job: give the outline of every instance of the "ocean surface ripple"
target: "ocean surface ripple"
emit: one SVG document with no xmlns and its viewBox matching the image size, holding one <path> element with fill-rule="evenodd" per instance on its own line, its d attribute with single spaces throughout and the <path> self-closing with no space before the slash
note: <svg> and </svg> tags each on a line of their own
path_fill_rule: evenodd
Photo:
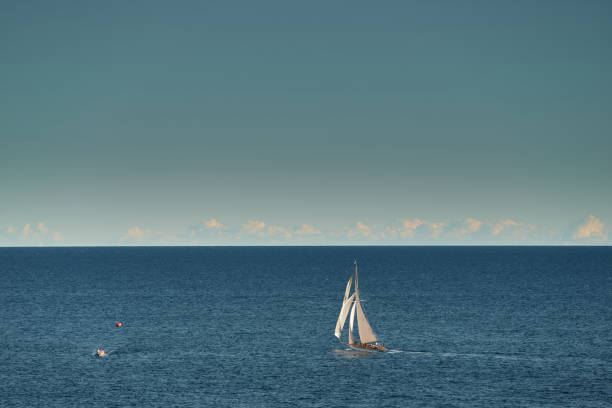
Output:
<svg viewBox="0 0 612 408">
<path fill-rule="evenodd" d="M 0 248 L 0 407 L 121 407 L 128 406 L 317 407 L 610 407 L 612 403 L 612 247 L 110 247 L 106 248 Z M 372 325 L 391 353 L 361 353 L 348 350 L 332 335 L 354 258 L 359 261 L 363 306 Z M 98 345 L 108 351 L 105 358 L 93 357 Z"/>
</svg>

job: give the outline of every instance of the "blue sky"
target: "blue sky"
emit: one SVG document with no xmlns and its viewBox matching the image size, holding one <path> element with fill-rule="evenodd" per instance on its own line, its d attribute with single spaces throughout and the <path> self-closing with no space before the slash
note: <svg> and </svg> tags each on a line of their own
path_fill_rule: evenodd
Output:
<svg viewBox="0 0 612 408">
<path fill-rule="evenodd" d="M 112 2 L 57 2 L 3 2 L 0 17 L 0 74 L 0 245 L 79 245 L 454 244 L 607 244 L 612 214 L 612 98 L 611 3 L 603 1 L 354 2 Z"/>
</svg>

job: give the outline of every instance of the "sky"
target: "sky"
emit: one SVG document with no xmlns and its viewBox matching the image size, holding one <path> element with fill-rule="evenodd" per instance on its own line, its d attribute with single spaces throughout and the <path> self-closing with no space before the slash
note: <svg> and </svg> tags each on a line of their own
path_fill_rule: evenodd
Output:
<svg viewBox="0 0 612 408">
<path fill-rule="evenodd" d="M 0 10 L 0 246 L 79 245 L 609 245 L 612 216 L 612 26 L 610 1 L 488 1 L 291 2 L 287 1 L 104 1 L 4 1 Z"/>
</svg>

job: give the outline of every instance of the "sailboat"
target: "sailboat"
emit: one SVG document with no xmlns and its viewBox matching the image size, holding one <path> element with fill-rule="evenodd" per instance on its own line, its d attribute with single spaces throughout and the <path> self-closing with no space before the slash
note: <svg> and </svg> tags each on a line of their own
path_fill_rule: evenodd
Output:
<svg viewBox="0 0 612 408">
<path fill-rule="evenodd" d="M 359 295 L 357 262 L 355 260 L 355 271 L 353 276 L 351 276 L 347 284 L 341 310 L 339 315 L 334 334 L 341 342 L 352 349 L 360 351 L 381 352 L 387 351 L 383 344 L 375 334 L 364 313 Z M 350 309 L 350 318 L 348 326 L 348 342 L 342 341 L 341 336 Z M 355 341 L 354 330 L 355 314 L 357 319 L 359 342 Z M 355 289 L 353 294 L 349 296 L 353 279 L 355 285 Z"/>
</svg>

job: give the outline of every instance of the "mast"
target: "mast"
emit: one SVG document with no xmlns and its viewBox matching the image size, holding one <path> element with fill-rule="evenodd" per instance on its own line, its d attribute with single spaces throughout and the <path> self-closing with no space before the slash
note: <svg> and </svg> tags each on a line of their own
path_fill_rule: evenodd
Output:
<svg viewBox="0 0 612 408">
<path fill-rule="evenodd" d="M 358 292 L 359 294 L 358 285 L 358 274 L 357 263 L 355 259 L 354 263 L 355 267 L 355 275 L 354 273 L 355 279 L 355 291 L 357 299 L 359 297 Z"/>
<path fill-rule="evenodd" d="M 353 318 L 353 312 L 356 311 L 358 327 L 359 327 L 359 335 L 361 343 L 373 343 L 378 341 L 377 337 L 374 332 L 365 315 L 362 308 L 359 296 L 358 281 L 358 273 L 357 264 L 356 260 L 354 261 L 355 267 L 355 300 L 355 304 L 352 308 L 357 310 L 351 310 L 351 321 Z"/>
</svg>

